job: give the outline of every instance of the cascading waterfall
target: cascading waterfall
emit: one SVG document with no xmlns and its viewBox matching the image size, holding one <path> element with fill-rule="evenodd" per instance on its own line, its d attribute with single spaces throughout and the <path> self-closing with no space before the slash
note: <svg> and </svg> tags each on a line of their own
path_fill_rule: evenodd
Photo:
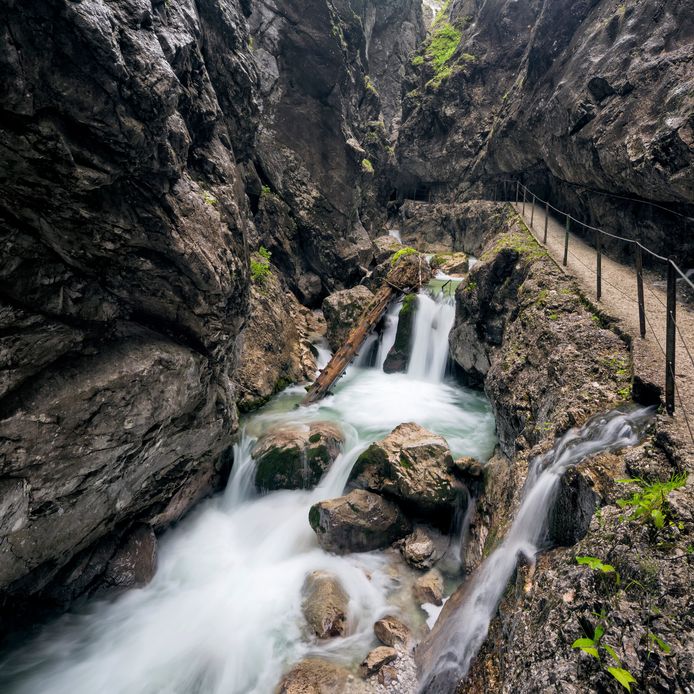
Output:
<svg viewBox="0 0 694 694">
<path fill-rule="evenodd" d="M 39 636 L 0 661 L 0 692 L 11 694 L 162 694 L 266 694 L 273 691 L 284 670 L 304 657 L 316 655 L 348 664 L 360 661 L 374 644 L 373 621 L 393 611 L 402 572 L 410 571 L 395 555 L 381 552 L 335 556 L 321 551 L 308 522 L 308 509 L 317 501 L 341 495 L 356 457 L 373 441 L 383 437 L 401 422 L 414 421 L 446 438 L 455 456 L 468 455 L 487 460 L 495 447 L 494 423 L 488 402 L 480 394 L 443 381 L 452 309 L 422 295 L 423 311 L 418 315 L 413 344 L 414 352 L 423 354 L 410 374 L 385 374 L 381 367 L 397 328 L 397 307 L 393 306 L 381 342 L 377 368 L 350 367 L 329 397 L 310 407 L 294 409 L 305 391 L 299 386 L 287 389 L 259 412 L 244 420 L 244 431 L 235 447 L 232 474 L 225 492 L 206 502 L 160 540 L 158 570 L 151 584 L 110 601 L 95 601 L 47 626 Z M 255 466 L 250 453 L 256 438 L 277 425 L 310 423 L 319 420 L 338 421 L 347 438 L 342 452 L 315 489 L 258 494 L 254 486 Z M 307 633 L 301 609 L 301 588 L 308 573 L 321 569 L 336 575 L 350 597 L 347 636 L 320 642 Z M 328 353 L 321 347 L 318 360 L 324 366 Z"/>
<path fill-rule="evenodd" d="M 453 299 L 443 295 L 433 298 L 422 291 L 417 297 L 411 356 L 408 368 L 408 375 L 413 378 L 429 381 L 441 382 L 444 378 L 448 357 L 448 337 L 455 318 L 455 304 Z"/>
<path fill-rule="evenodd" d="M 491 621 L 520 556 L 533 561 L 543 538 L 548 516 L 560 479 L 568 468 L 595 454 L 635 445 L 641 439 L 645 426 L 651 418 L 655 408 L 641 408 L 628 412 L 614 411 L 606 415 L 594 418 L 581 428 L 570 430 L 559 440 L 551 451 L 533 460 L 526 483 L 520 508 L 506 537 L 501 544 L 484 562 L 474 574 L 465 590 L 464 602 L 451 617 L 432 632 L 430 653 L 435 654 L 435 659 L 422 674 L 420 692 L 428 694 L 448 694 L 454 691 L 460 679 L 466 675 L 471 662 L 484 641 Z"/>
</svg>

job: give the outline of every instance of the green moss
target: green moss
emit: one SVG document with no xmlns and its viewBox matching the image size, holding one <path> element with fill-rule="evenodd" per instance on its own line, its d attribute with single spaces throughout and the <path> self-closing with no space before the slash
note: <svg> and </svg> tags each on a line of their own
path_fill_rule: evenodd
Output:
<svg viewBox="0 0 694 694">
<path fill-rule="evenodd" d="M 426 50 L 426 56 L 431 62 L 436 71 L 440 70 L 452 57 L 460 42 L 462 34 L 453 25 L 447 22 L 441 22 L 435 30 L 432 35 Z"/>
<path fill-rule="evenodd" d="M 263 185 L 261 189 L 261 197 L 266 197 L 271 195 L 272 193 L 271 188 L 267 185 Z"/>
<path fill-rule="evenodd" d="M 321 435 L 320 433 L 316 433 L 309 436 L 308 442 L 314 444 L 312 443 L 316 443 L 321 439 Z"/>
<path fill-rule="evenodd" d="M 395 266 L 396 264 L 402 257 L 418 253 L 418 251 L 411 247 L 404 247 L 399 250 L 393 254 L 390 261 L 391 267 Z"/>
<path fill-rule="evenodd" d="M 218 204 L 218 202 L 217 198 L 207 191 L 203 191 L 202 196 L 205 203 L 209 205 L 214 206 Z"/>
<path fill-rule="evenodd" d="M 410 470 L 414 468 L 410 460 L 402 453 L 400 453 L 399 460 L 400 465 L 406 469 Z"/>
<path fill-rule="evenodd" d="M 414 311 L 416 305 L 417 293 L 410 293 L 405 296 L 399 315 L 400 318 L 407 316 Z"/>
<path fill-rule="evenodd" d="M 317 504 L 311 507 L 309 511 L 308 517 L 311 528 L 315 531 L 319 529 L 320 519 L 320 512 Z"/>
<path fill-rule="evenodd" d="M 370 79 L 369 75 L 364 75 L 364 85 L 366 90 L 373 95 L 378 96 L 378 92 L 375 86 Z"/>
<path fill-rule="evenodd" d="M 413 66 L 419 66 L 423 64 L 424 62 L 424 56 L 422 55 L 417 55 L 413 58 L 412 58 L 411 62 Z"/>
<path fill-rule="evenodd" d="M 374 169 L 373 165 L 370 160 L 365 158 L 361 163 L 361 168 L 362 172 L 370 175 L 374 175 Z"/>
</svg>

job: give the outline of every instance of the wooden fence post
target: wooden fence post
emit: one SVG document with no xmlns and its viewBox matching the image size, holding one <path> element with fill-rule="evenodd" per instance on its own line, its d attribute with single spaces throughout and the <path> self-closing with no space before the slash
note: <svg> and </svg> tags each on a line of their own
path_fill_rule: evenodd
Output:
<svg viewBox="0 0 694 694">
<path fill-rule="evenodd" d="M 666 368 L 665 391 L 666 410 L 669 415 L 673 416 L 675 408 L 675 341 L 676 319 L 676 277 L 672 258 L 668 263 L 667 286 L 667 312 L 666 335 Z"/>
<path fill-rule="evenodd" d="M 637 243 L 636 248 L 636 266 L 637 288 L 638 303 L 639 319 L 640 335 L 642 339 L 646 337 L 645 306 L 643 280 L 642 257 L 642 252 L 640 244 Z"/>
<path fill-rule="evenodd" d="M 596 292 L 598 302 L 601 298 L 601 293 L 602 278 L 601 267 L 602 263 L 601 240 L 601 235 L 600 231 L 595 231 L 596 251 L 597 255 L 596 260 L 596 265 L 597 285 Z"/>
<path fill-rule="evenodd" d="M 531 229 L 534 228 L 534 221 L 535 201 L 535 196 L 533 193 L 532 198 L 532 203 L 531 216 L 530 225 Z"/>
<path fill-rule="evenodd" d="M 549 206 L 549 202 L 546 202 L 545 210 L 545 214 L 544 235 L 543 242 L 546 246 L 547 242 L 548 222 Z"/>
<path fill-rule="evenodd" d="M 567 267 L 568 261 L 569 234 L 570 232 L 570 218 L 568 214 L 566 218 L 565 238 L 564 243 L 563 266 Z"/>
</svg>

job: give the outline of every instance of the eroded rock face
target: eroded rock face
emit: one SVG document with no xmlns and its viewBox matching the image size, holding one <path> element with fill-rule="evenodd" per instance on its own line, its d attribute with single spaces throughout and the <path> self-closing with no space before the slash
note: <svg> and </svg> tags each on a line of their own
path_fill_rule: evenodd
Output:
<svg viewBox="0 0 694 694">
<path fill-rule="evenodd" d="M 374 298 L 374 294 L 368 289 L 360 284 L 352 288 L 339 291 L 328 296 L 323 302 L 322 308 L 327 325 L 326 337 L 332 350 L 336 351 L 345 341 L 353 327 L 355 327 L 364 311 Z"/>
<path fill-rule="evenodd" d="M 349 601 L 349 597 L 337 578 L 333 575 L 322 571 L 316 571 L 307 576 L 302 592 L 304 596 L 302 604 L 302 609 L 307 622 L 313 633 L 320 639 L 345 635 L 347 626 L 347 613 Z"/>
<path fill-rule="evenodd" d="M 311 507 L 309 514 L 309 521 L 323 549 L 339 554 L 369 551 L 386 547 L 410 532 L 411 527 L 407 519 L 397 505 L 376 494 L 358 489 L 342 497 L 327 501 L 320 502 Z"/>
<path fill-rule="evenodd" d="M 242 411 L 249 411 L 265 403 L 273 394 L 292 383 L 311 380 L 315 374 L 316 362 L 312 351 L 310 337 L 316 332 L 313 317 L 284 286 L 274 268 L 263 281 L 252 284 L 249 315 L 238 341 L 238 364 L 234 374 L 239 390 L 237 404 Z"/>
<path fill-rule="evenodd" d="M 398 425 L 384 440 L 372 444 L 357 460 L 350 476 L 350 483 L 360 488 L 389 495 L 408 505 L 417 513 L 426 514 L 449 513 L 460 497 L 462 487 L 452 474 L 453 459 L 445 439 L 428 431 L 414 422 Z"/>
<path fill-rule="evenodd" d="M 246 236 L 248 225 L 239 162 L 252 155 L 257 109 L 253 93 L 256 75 L 248 50 L 244 16 L 240 3 L 208 0 L 148 4 L 133 0 L 52 5 L 30 1 L 8 4 L 3 11 L 0 65 L 0 256 L 0 355 L 0 474 L 8 486 L 12 522 L 0 546 L 0 586 L 4 606 L 40 592 L 47 600 L 59 572 L 90 556 L 103 569 L 99 547 L 106 536 L 140 520 L 180 516 L 195 499 L 214 488 L 224 474 L 220 459 L 236 427 L 235 396 L 231 383 L 234 346 L 247 306 Z"/>
<path fill-rule="evenodd" d="M 395 340 L 393 345 L 387 355 L 383 365 L 383 370 L 387 373 L 393 373 L 406 372 L 411 352 L 412 342 L 412 334 L 414 323 L 417 304 L 417 295 L 413 293 L 406 295 L 404 299 L 398 315 L 398 321 Z"/>
<path fill-rule="evenodd" d="M 694 33 L 692 1 L 664 6 L 652 0 L 632 6 L 617 6 L 606 0 L 577 4 L 568 0 L 544 4 L 496 0 L 481 4 L 459 1 L 447 6 L 443 21 L 450 21 L 460 33 L 460 40 L 440 77 L 426 58 L 410 68 L 404 86 L 403 117 L 398 146 L 402 193 L 409 198 L 429 194 L 440 200 L 452 198 L 454 190 L 469 196 L 470 190 L 484 185 L 491 195 L 493 184 L 522 173 L 540 195 L 549 195 L 553 204 L 590 223 L 624 235 L 638 234 L 640 239 L 666 255 L 676 252 L 690 265 L 694 246 L 681 219 L 661 210 L 589 191 L 603 191 L 669 206 L 691 217 L 694 194 L 694 159 L 691 82 L 693 59 L 690 47 Z M 506 189 L 506 200 L 515 194 Z"/>
<path fill-rule="evenodd" d="M 270 491 L 280 489 L 292 489 L 311 488 L 317 484 L 326 470 L 339 454 L 345 437 L 339 427 L 330 422 L 313 422 L 309 425 L 299 425 L 282 427 L 271 431 L 260 439 L 255 445 L 251 453 L 256 463 L 255 484 L 260 491 Z"/>
</svg>

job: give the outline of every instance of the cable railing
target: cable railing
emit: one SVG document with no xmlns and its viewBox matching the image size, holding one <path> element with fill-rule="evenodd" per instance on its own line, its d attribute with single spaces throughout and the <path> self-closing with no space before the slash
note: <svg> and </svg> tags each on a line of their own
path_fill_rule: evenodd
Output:
<svg viewBox="0 0 694 694">
<path fill-rule="evenodd" d="M 504 198 L 509 200 L 507 187 L 510 183 L 515 194 L 515 202 L 525 220 L 526 204 L 530 205 L 530 230 L 535 233 L 536 207 L 544 205 L 544 218 L 542 236 L 543 243 L 547 246 L 550 210 L 564 220 L 562 264 L 566 268 L 570 257 L 596 276 L 596 298 L 601 301 L 604 284 L 638 307 L 639 333 L 643 340 L 650 331 L 665 360 L 665 409 L 670 416 L 674 415 L 676 402 L 681 410 L 690 436 L 694 443 L 694 435 L 687 411 L 678 385 L 675 371 L 677 335 L 694 369 L 693 349 L 688 344 L 677 322 L 677 282 L 683 282 L 694 291 L 694 284 L 672 257 L 666 257 L 655 252 L 634 239 L 628 238 L 585 223 L 541 198 L 519 181 L 503 180 Z M 628 294 L 603 276 L 602 268 L 603 250 L 603 236 L 634 246 L 634 254 L 636 285 L 636 299 Z M 644 281 L 643 264 L 643 254 L 647 254 L 657 261 L 666 264 L 667 278 L 665 303 Z M 596 258 L 595 267 L 591 268 L 572 251 L 570 241 L 572 228 L 578 225 L 593 233 Z M 664 340 L 660 339 L 656 330 L 646 311 L 645 290 L 664 308 L 666 321 Z M 498 192 L 495 187 L 494 199 L 499 198 Z"/>
</svg>

